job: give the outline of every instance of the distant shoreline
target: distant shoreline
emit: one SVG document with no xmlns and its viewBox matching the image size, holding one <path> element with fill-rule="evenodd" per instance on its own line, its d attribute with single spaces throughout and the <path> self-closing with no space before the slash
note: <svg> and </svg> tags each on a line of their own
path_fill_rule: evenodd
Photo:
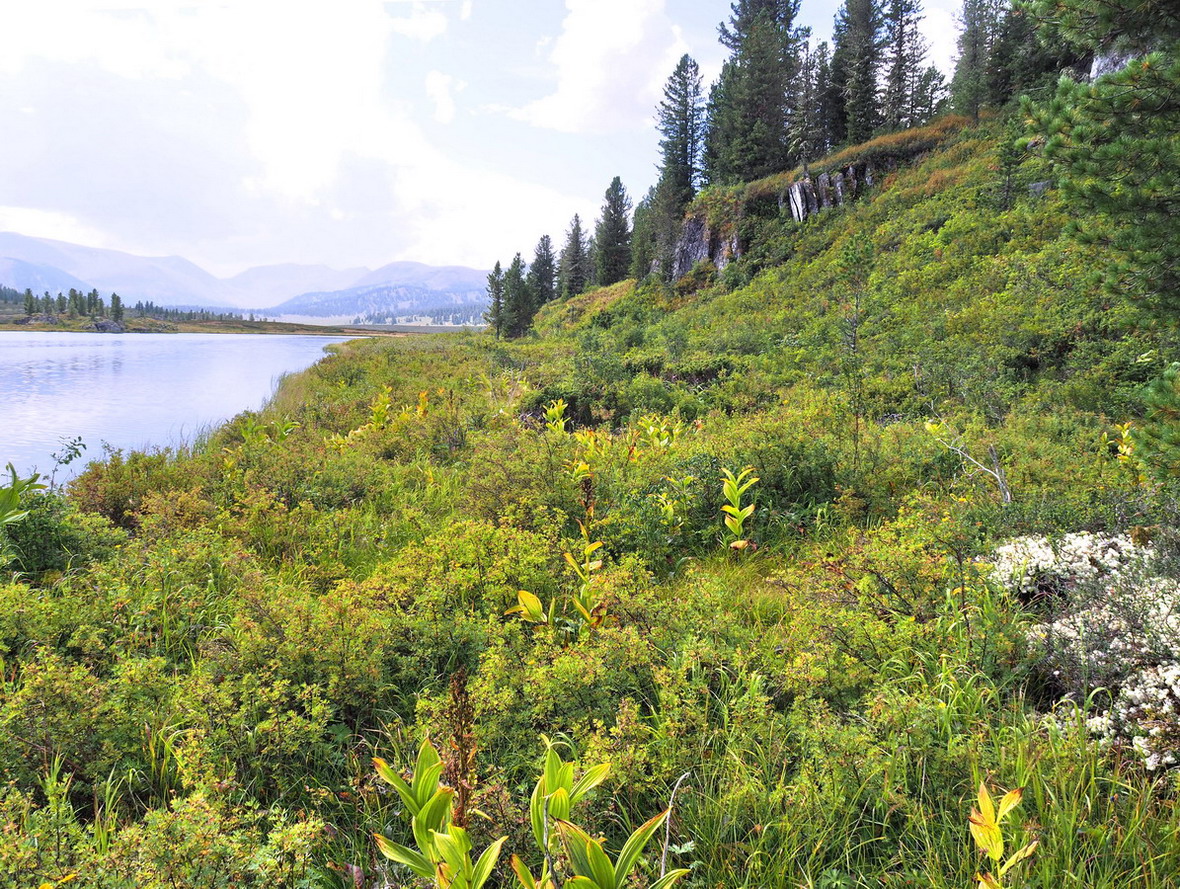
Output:
<svg viewBox="0 0 1180 889">
<path fill-rule="evenodd" d="M 43 323 L 22 324 L 7 320 L 0 320 L 0 331 L 35 332 L 88 333 L 100 332 L 113 334 L 162 333 L 195 333 L 250 334 L 369 337 L 391 337 L 474 330 L 478 328 L 438 325 L 319 325 L 300 323 L 265 321 L 202 321 L 164 322 L 153 319 L 136 318 L 127 320 L 123 331 L 96 331 L 85 327 L 82 319 L 57 324 Z"/>
</svg>

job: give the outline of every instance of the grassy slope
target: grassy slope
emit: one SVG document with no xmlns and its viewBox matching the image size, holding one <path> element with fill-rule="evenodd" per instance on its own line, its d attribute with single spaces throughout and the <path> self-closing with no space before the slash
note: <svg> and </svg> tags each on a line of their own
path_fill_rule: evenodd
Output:
<svg viewBox="0 0 1180 889">
<path fill-rule="evenodd" d="M 0 704 L 0 766 L 13 784 L 0 803 L 13 840 L 0 850 L 0 865 L 53 880 L 74 869 L 81 885 L 166 885 L 206 867 L 238 885 L 293 885 L 308 860 L 312 881 L 345 883 L 328 862 L 380 871 L 367 830 L 403 831 L 367 765 L 372 751 L 404 763 L 419 731 L 446 742 L 466 730 L 452 677 L 464 667 L 478 745 L 478 838 L 508 833 L 512 849 L 528 856 L 522 809 L 536 769 L 538 733 L 571 739 L 586 761 L 610 760 L 613 776 L 576 818 L 613 838 L 662 806 L 678 774 L 691 772 L 675 827 L 698 886 L 967 886 L 977 865 L 964 821 L 978 780 L 1029 788 L 1019 819 L 1042 838 L 1030 879 L 1106 887 L 1174 885 L 1180 862 L 1173 794 L 1128 763 L 1089 749 L 1076 725 L 1048 726 L 1038 714 L 1051 692 L 1022 639 L 1032 616 L 995 590 L 974 558 L 1009 533 L 1150 522 L 1156 505 L 1115 461 L 1103 436 L 1171 346 L 1159 333 L 1129 329 L 1130 308 L 1105 302 L 1085 279 L 1100 257 L 1061 237 L 1065 216 L 1054 195 L 999 209 L 995 132 L 966 129 L 916 166 L 895 171 L 873 196 L 798 227 L 762 198 L 780 184 L 752 185 L 737 226 L 749 249 L 711 285 L 706 269 L 672 289 L 627 282 L 545 308 L 534 339 L 508 345 L 474 334 L 353 343 L 285 384 L 267 412 L 237 418 L 195 454 L 120 456 L 76 481 L 70 507 L 46 500 L 13 535 L 28 575 L 0 588 L 0 639 L 8 680 Z M 565 604 L 577 584 L 560 557 L 580 547 L 578 520 L 606 556 L 594 588 L 608 611 L 604 625 L 573 640 L 502 617 L 521 588 Z M 741 556 L 725 547 L 718 517 L 721 468 L 756 467 L 750 548 Z M 938 441 L 951 438 L 981 460 L 992 446 L 1016 497 L 1002 508 L 995 485 Z M 56 756 L 74 777 L 75 820 L 46 804 L 46 770 Z M 543 428 L 541 409 L 559 397 L 582 432 Z M 91 819 L 105 791 L 120 826 L 104 846 Z M 1016 175 L 1018 185 L 1044 176 L 1033 158 Z"/>
</svg>

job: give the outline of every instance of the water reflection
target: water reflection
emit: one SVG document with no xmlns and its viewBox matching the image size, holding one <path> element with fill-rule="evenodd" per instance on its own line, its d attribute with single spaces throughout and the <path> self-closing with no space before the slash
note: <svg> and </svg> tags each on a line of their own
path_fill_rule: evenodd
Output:
<svg viewBox="0 0 1180 889">
<path fill-rule="evenodd" d="M 0 332 L 0 466 L 11 460 L 21 472 L 52 470 L 52 453 L 61 450 L 61 441 L 81 437 L 86 445 L 85 459 L 100 458 L 103 442 L 120 449 L 184 444 L 201 431 L 247 409 L 257 409 L 272 395 L 279 376 L 303 369 L 323 357 L 323 347 L 344 337 L 186 334 L 138 334 L 132 335 Z M 59 472 L 58 480 L 82 469 L 83 459 Z"/>
</svg>

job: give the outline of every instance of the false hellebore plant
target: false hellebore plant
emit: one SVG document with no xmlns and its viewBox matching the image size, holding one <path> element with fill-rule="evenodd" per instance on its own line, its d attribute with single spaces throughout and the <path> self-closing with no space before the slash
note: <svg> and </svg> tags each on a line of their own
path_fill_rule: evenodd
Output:
<svg viewBox="0 0 1180 889">
<path fill-rule="evenodd" d="M 980 850 L 986 853 L 996 871 L 975 874 L 979 889 L 1002 889 L 1004 876 L 1013 866 L 1030 857 L 1038 846 L 1038 841 L 1034 841 L 1022 847 L 1001 864 L 1004 854 L 1004 835 L 1000 825 L 1008 813 L 1020 803 L 1023 791 L 1020 787 L 1009 791 L 1000 799 L 998 810 L 985 785 L 981 782 L 978 795 L 979 809 L 973 809 L 969 818 L 970 831 Z"/>
<path fill-rule="evenodd" d="M 625 842 L 617 858 L 611 859 L 602 839 L 596 839 L 568 820 L 573 806 L 606 779 L 610 767 L 604 763 L 587 769 L 574 781 L 575 762 L 565 762 L 547 738 L 546 760 L 530 801 L 530 818 L 533 836 L 544 862 L 538 879 L 519 856 L 513 854 L 511 866 L 521 889 L 623 889 L 638 863 L 644 847 L 670 814 L 668 809 L 641 825 Z M 407 867 L 439 889 L 481 889 L 490 877 L 506 837 L 498 838 L 473 862 L 473 847 L 466 832 L 452 823 L 451 801 L 455 791 L 439 783 L 442 770 L 440 758 L 428 740 L 420 748 L 414 774 L 408 781 L 396 773 L 380 757 L 373 760 L 379 776 L 397 791 L 409 816 L 417 850 L 402 846 L 377 833 L 375 838 L 382 855 Z M 689 871 L 677 868 L 662 875 L 651 884 L 650 889 L 668 889 Z M 565 876 L 558 871 L 555 856 L 563 850 L 572 875 Z"/>
</svg>

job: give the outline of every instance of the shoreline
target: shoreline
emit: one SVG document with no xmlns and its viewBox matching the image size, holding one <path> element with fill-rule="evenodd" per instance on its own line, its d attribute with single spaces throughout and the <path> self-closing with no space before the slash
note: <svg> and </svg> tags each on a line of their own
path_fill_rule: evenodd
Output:
<svg viewBox="0 0 1180 889">
<path fill-rule="evenodd" d="M 348 325 L 318 325 L 303 323 L 267 321 L 196 321 L 170 322 L 139 318 L 130 320 L 123 331 L 106 331 L 87 329 L 78 321 L 53 324 L 44 322 L 27 324 L 10 321 L 0 321 L 0 332 L 19 332 L 102 333 L 112 335 L 150 333 L 199 333 L 236 334 L 301 335 L 333 337 L 393 337 L 452 332 L 469 332 L 478 328 L 436 325 L 384 325 L 376 326 Z"/>
</svg>

